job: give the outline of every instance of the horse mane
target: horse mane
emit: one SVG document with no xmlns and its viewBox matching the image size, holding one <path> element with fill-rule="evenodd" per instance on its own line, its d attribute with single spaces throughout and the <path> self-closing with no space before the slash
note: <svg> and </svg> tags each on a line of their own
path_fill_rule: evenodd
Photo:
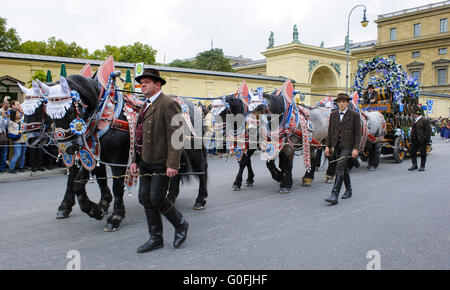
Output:
<svg viewBox="0 0 450 290">
<path fill-rule="evenodd" d="M 268 99 L 268 103 L 269 109 L 272 114 L 281 114 L 285 112 L 285 101 L 283 96 L 279 95 L 270 94 L 264 93 L 263 96 L 264 98 Z"/>
<path fill-rule="evenodd" d="M 88 106 L 88 110 L 91 111 L 96 108 L 98 102 L 98 98 L 100 93 L 100 89 L 99 85 L 97 81 L 80 75 L 71 75 L 66 78 L 71 90 L 75 90 L 79 93 L 80 97 L 84 103 Z"/>
<path fill-rule="evenodd" d="M 230 108 L 230 110 L 234 115 L 239 114 L 244 114 L 244 112 L 243 101 L 239 98 L 237 98 L 233 96 L 227 96 L 225 101 L 229 104 Z"/>
</svg>

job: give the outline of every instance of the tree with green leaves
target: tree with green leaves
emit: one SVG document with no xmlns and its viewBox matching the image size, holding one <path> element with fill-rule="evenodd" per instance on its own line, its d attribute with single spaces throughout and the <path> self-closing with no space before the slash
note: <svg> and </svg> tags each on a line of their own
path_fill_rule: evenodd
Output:
<svg viewBox="0 0 450 290">
<path fill-rule="evenodd" d="M 0 51 L 12 52 L 16 52 L 19 48 L 21 39 L 14 28 L 11 28 L 7 29 L 7 19 L 5 18 L 0 17 Z"/>
<path fill-rule="evenodd" d="M 86 58 L 87 58 L 89 54 L 88 50 L 83 48 L 75 43 L 76 42 L 67 43 L 60 39 L 57 40 L 55 37 L 50 37 L 47 42 L 47 45 L 48 55 L 67 57 Z"/>
<path fill-rule="evenodd" d="M 195 69 L 197 68 L 196 63 L 191 61 L 183 60 L 181 60 L 177 59 L 168 64 L 170 67 L 174 67 L 185 68 Z"/>
<path fill-rule="evenodd" d="M 211 50 L 205 51 L 198 54 L 197 55 L 194 61 L 182 60 L 177 59 L 170 63 L 169 66 L 172 67 L 188 68 L 215 71 L 230 72 L 234 72 L 230 64 L 228 59 L 225 57 L 222 49 L 213 49 Z"/>
<path fill-rule="evenodd" d="M 228 59 L 225 57 L 222 49 L 210 49 L 212 50 L 205 51 L 197 54 L 196 59 L 196 65 L 198 69 L 227 72 L 234 72 L 230 64 Z"/>
<path fill-rule="evenodd" d="M 119 61 L 125 62 L 136 63 L 143 62 L 147 64 L 155 64 L 156 54 L 158 52 L 148 45 L 147 44 L 143 44 L 139 42 L 135 42 L 133 45 L 129 45 L 120 47 L 120 57 Z"/>
<path fill-rule="evenodd" d="M 83 48 L 75 43 L 76 42 L 67 43 L 60 39 L 56 39 L 55 37 L 50 37 L 47 42 L 43 41 L 27 41 L 21 44 L 19 51 L 23 53 L 32 54 L 45 55 L 66 57 L 81 58 L 88 58 L 89 54 L 88 50 Z"/>
<path fill-rule="evenodd" d="M 139 42 L 136 42 L 132 45 L 122 46 L 120 47 L 108 45 L 105 45 L 104 49 L 94 51 L 89 57 L 92 59 L 105 59 L 112 55 L 115 61 L 123 62 L 136 63 L 143 62 L 147 64 L 155 64 L 156 55 L 157 51 L 147 44 L 143 44 Z"/>
<path fill-rule="evenodd" d="M 120 57 L 120 51 L 119 47 L 110 45 L 105 45 L 104 49 L 100 50 L 100 49 L 94 51 L 89 57 L 89 58 L 94 59 L 103 60 L 109 57 L 109 56 L 113 56 L 114 60 L 118 61 L 118 60 Z"/>
<path fill-rule="evenodd" d="M 20 49 L 19 49 L 21 53 L 30 54 L 43 55 L 47 55 L 47 43 L 44 41 L 25 41 L 20 45 Z"/>
<path fill-rule="evenodd" d="M 45 71 L 39 70 L 37 71 L 36 71 L 32 78 L 33 79 L 29 81 L 28 84 L 31 84 L 32 82 L 32 80 L 40 80 L 41 82 L 45 82 L 47 78 L 47 75 L 43 72 Z"/>
</svg>

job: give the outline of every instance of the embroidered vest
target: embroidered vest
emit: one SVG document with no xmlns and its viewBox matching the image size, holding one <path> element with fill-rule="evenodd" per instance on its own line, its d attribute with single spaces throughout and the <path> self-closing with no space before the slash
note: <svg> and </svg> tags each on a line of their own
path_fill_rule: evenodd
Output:
<svg viewBox="0 0 450 290">
<path fill-rule="evenodd" d="M 138 119 L 136 130 L 135 138 L 136 140 L 135 145 L 135 149 L 137 154 L 140 155 L 142 154 L 143 138 L 143 121 L 146 113 L 150 105 L 149 105 L 144 109 L 142 109 Z"/>
</svg>

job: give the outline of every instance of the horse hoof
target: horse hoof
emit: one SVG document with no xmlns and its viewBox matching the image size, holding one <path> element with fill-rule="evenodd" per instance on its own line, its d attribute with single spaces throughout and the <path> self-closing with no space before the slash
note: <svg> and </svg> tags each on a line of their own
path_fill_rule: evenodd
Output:
<svg viewBox="0 0 450 290">
<path fill-rule="evenodd" d="M 302 181 L 302 182 L 301 186 L 306 187 L 312 186 L 311 185 L 313 181 L 313 179 L 308 178 L 304 178 Z"/>
<path fill-rule="evenodd" d="M 93 207 L 88 213 L 88 214 L 91 218 L 95 218 L 97 220 L 102 220 L 104 216 L 103 211 L 101 209 Z"/>
<path fill-rule="evenodd" d="M 118 230 L 117 228 L 114 228 L 112 224 L 107 224 L 104 229 L 105 232 L 114 232 Z"/>
<path fill-rule="evenodd" d="M 280 191 L 281 194 L 289 194 L 290 193 L 290 189 L 286 188 L 281 188 Z"/>
<path fill-rule="evenodd" d="M 254 186 L 254 184 L 249 182 L 248 181 L 245 185 L 246 187 L 250 187 L 249 188 Z"/>
<path fill-rule="evenodd" d="M 64 219 L 69 218 L 70 212 L 71 214 L 71 210 L 61 210 L 57 212 L 56 219 Z"/>
<path fill-rule="evenodd" d="M 232 191 L 236 191 L 236 192 L 241 190 L 241 188 L 235 185 L 232 187 Z"/>
</svg>

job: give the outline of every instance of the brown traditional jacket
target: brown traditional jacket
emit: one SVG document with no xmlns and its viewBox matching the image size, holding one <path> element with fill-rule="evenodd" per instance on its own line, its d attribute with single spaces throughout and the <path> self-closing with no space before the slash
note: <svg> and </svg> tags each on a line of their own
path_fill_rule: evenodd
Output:
<svg viewBox="0 0 450 290">
<path fill-rule="evenodd" d="M 178 103 L 173 99 L 161 93 L 157 99 L 151 104 L 145 113 L 142 121 L 143 123 L 142 153 L 140 157 L 145 162 L 151 164 L 165 164 L 168 168 L 179 169 L 182 152 L 183 136 L 182 134 L 180 135 L 181 149 L 175 149 L 171 141 L 172 141 L 172 136 L 177 130 L 177 134 L 183 132 L 182 123 L 180 123 L 174 126 L 171 125 L 172 119 L 175 115 L 181 115 L 181 109 Z M 136 161 L 136 156 L 132 160 Z M 142 110 L 146 109 L 145 105 Z"/>
<path fill-rule="evenodd" d="M 429 120 L 423 117 L 415 123 L 413 124 L 412 129 L 411 135 L 411 139 L 416 141 L 416 140 L 421 143 L 425 143 L 429 141 L 431 137 L 431 126 Z"/>
<path fill-rule="evenodd" d="M 339 110 L 332 112 L 329 122 L 329 128 L 327 140 L 327 147 L 332 148 L 336 147 L 340 134 L 342 142 L 342 147 L 346 149 L 358 149 L 360 143 L 361 137 L 361 127 L 360 118 L 359 114 L 354 111 L 348 109 L 344 116 L 341 123 L 340 120 Z"/>
</svg>

